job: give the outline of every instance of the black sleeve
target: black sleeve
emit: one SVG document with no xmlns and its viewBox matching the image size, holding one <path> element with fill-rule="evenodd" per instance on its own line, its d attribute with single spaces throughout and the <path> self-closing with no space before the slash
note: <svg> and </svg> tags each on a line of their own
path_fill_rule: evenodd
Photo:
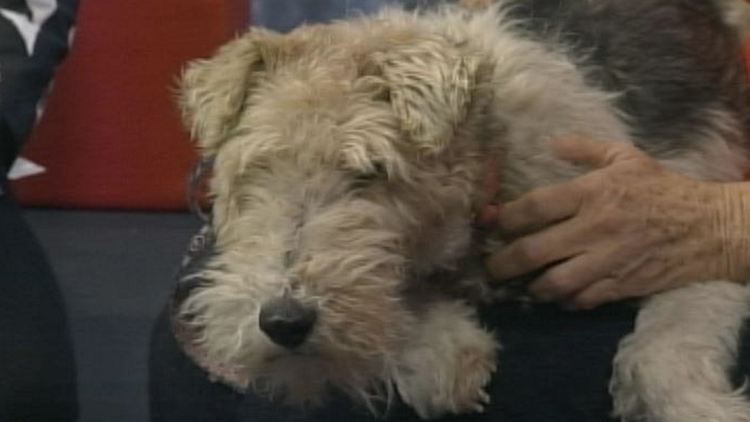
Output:
<svg viewBox="0 0 750 422">
<path fill-rule="evenodd" d="M 0 174 L 4 177 L 32 128 L 42 108 L 43 100 L 52 79 L 55 69 L 67 53 L 69 41 L 72 37 L 73 24 L 78 0 L 0 0 Z"/>
<path fill-rule="evenodd" d="M 43 251 L 22 216 L 21 210 L 2 190 L 8 170 L 33 126 L 55 69 L 66 53 L 77 0 L 0 0 L 0 421 L 23 421 L 34 422 L 49 421 L 72 422 L 77 419 L 78 411 L 76 377 L 72 344 L 61 293 Z"/>
</svg>

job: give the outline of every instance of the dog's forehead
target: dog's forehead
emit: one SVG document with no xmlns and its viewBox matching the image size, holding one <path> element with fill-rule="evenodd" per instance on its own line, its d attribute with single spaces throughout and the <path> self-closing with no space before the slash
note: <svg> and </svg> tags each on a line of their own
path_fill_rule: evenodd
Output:
<svg viewBox="0 0 750 422">
<path fill-rule="evenodd" d="M 362 63 L 365 59 L 359 41 L 346 38 L 349 34 L 343 30 L 341 25 L 329 24 L 304 26 L 284 36 L 272 48 L 275 53 L 267 55 L 275 58 L 272 63 L 267 63 L 263 78 L 259 88 L 253 94 L 253 100 L 257 103 L 262 102 L 273 108 L 276 102 L 288 112 L 300 112 L 304 113 L 319 112 L 325 113 L 343 105 L 366 100 L 361 94 L 363 85 L 360 84 Z"/>
<path fill-rule="evenodd" d="M 301 60 L 271 74 L 252 94 L 245 116 L 256 125 L 271 125 L 289 132 L 298 131 L 300 126 L 304 125 L 309 129 L 321 129 L 328 130 L 345 127 L 358 122 L 357 116 L 369 116 L 374 119 L 374 123 L 382 124 L 385 117 L 393 113 L 387 103 L 377 98 L 377 88 L 369 88 L 359 78 L 350 63 L 345 63 L 341 60 L 333 60 L 323 56 L 314 60 Z"/>
<path fill-rule="evenodd" d="M 298 66 L 291 66 L 280 71 L 255 92 L 249 106 L 241 116 L 240 126 L 248 129 L 240 131 L 249 134 L 247 145 L 252 145 L 253 159 L 245 162 L 253 162 L 270 154 L 288 157 L 307 163 L 313 163 L 353 169 L 363 169 L 371 167 L 373 162 L 391 162 L 399 159 L 404 153 L 400 124 L 389 104 L 376 96 L 369 90 L 361 87 L 354 76 L 338 76 L 346 73 L 346 69 L 335 64 L 308 67 L 301 61 Z"/>
<path fill-rule="evenodd" d="M 273 59 L 266 63 L 270 74 L 278 76 L 288 73 L 304 74 L 304 69 L 327 71 L 334 79 L 345 80 L 356 79 L 364 73 L 370 73 L 375 57 L 396 49 L 419 42 L 428 36 L 420 29 L 407 24 L 400 24 L 374 19 L 353 19 L 346 21 L 339 21 L 323 24 L 303 25 L 284 35 L 274 39 L 271 44 L 266 46 L 267 53 L 264 57 Z"/>
<path fill-rule="evenodd" d="M 386 164 L 390 168 L 404 168 L 404 156 L 413 153 L 411 143 L 405 139 L 401 120 L 388 100 L 384 79 L 365 70 L 374 51 L 382 51 L 385 40 L 373 38 L 372 34 L 355 33 L 345 25 L 332 24 L 303 27 L 285 36 L 281 47 L 282 57 L 265 74 L 249 97 L 247 106 L 240 117 L 240 132 L 249 133 L 256 145 L 262 144 L 263 148 L 252 148 L 256 152 L 262 150 L 264 155 L 282 151 L 285 156 L 304 156 L 313 161 L 328 163 L 354 169 L 369 169 L 373 162 Z"/>
<path fill-rule="evenodd" d="M 355 121 L 359 124 L 361 119 L 354 119 L 355 115 L 369 116 L 378 115 L 372 120 L 371 125 L 398 126 L 393 108 L 389 103 L 387 82 L 379 65 L 382 55 L 396 46 L 407 44 L 417 36 L 416 31 L 409 28 L 383 28 L 384 23 L 377 21 L 370 22 L 366 25 L 355 25 L 344 21 L 334 23 L 302 26 L 285 35 L 275 39 L 267 47 L 265 70 L 249 97 L 249 111 L 244 117 L 255 120 L 257 124 L 269 124 L 289 130 L 296 130 L 295 121 L 315 120 L 314 127 L 339 126 Z"/>
</svg>

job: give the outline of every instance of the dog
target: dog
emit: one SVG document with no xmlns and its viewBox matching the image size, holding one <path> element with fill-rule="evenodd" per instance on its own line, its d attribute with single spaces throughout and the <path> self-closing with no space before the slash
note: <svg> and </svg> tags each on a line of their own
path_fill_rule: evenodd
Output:
<svg viewBox="0 0 750 422">
<path fill-rule="evenodd" d="M 550 137 L 577 137 L 634 143 L 668 168 L 701 180 L 738 181 L 747 167 L 748 100 L 739 50 L 748 13 L 742 2 L 698 0 L 500 0 L 426 7 L 414 12 L 390 7 L 378 14 L 328 24 L 303 26 L 285 35 L 256 27 L 223 47 L 211 58 L 192 62 L 183 74 L 179 96 L 183 117 L 204 158 L 212 163 L 209 187 L 212 202 L 210 222 L 200 238 L 211 252 L 187 263 L 172 308 L 172 326 L 185 351 L 214 377 L 241 390 L 250 389 L 294 404 L 320 405 L 332 389 L 343 392 L 374 411 L 397 394 L 424 419 L 481 411 L 490 399 L 484 390 L 502 357 L 499 338 L 478 324 L 476 306 L 508 295 L 493 288 L 481 266 L 481 253 L 501 246 L 491 233 L 478 232 L 473 222 L 476 209 L 491 200 L 509 201 L 533 189 L 580 175 L 586 170 L 558 160 L 547 147 Z M 750 404 L 728 379 L 744 318 L 750 314 L 749 288 L 722 280 L 698 283 L 643 300 L 634 332 L 623 340 L 615 359 L 611 388 L 615 415 L 623 420 L 661 422 L 750 422 Z M 498 189 L 483 188 L 487 174 L 493 175 Z"/>
</svg>

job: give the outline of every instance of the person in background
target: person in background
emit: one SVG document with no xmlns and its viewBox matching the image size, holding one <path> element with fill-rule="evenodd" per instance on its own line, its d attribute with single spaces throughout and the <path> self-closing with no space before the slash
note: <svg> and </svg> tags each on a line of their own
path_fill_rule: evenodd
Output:
<svg viewBox="0 0 750 422">
<path fill-rule="evenodd" d="M 77 391 L 73 350 L 62 297 L 52 271 L 42 250 L 23 218 L 20 208 L 13 200 L 8 190 L 8 175 L 39 114 L 41 100 L 47 90 L 55 69 L 66 53 L 78 0 L 0 0 L 0 421 L 45 422 L 74 422 L 78 416 Z"/>
</svg>

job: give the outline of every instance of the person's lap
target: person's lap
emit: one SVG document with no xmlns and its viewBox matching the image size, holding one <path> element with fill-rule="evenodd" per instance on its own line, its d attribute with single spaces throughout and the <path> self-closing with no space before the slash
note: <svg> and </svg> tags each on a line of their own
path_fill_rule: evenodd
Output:
<svg viewBox="0 0 750 422">
<path fill-rule="evenodd" d="M 632 330 L 636 308 L 625 304 L 604 306 L 594 311 L 575 313 L 559 310 L 553 305 L 527 309 L 514 305 L 496 306 L 484 312 L 484 320 L 497 334 L 503 346 L 499 356 L 499 370 L 488 388 L 493 400 L 483 415 L 445 417 L 445 421 L 570 422 L 601 422 L 610 420 L 611 402 L 607 390 L 612 361 L 619 339 Z M 381 420 L 405 422 L 420 420 L 406 406 L 395 402 L 384 418 L 374 417 L 342 398 L 335 398 L 324 408 L 304 411 L 273 404 L 252 394 L 241 395 L 220 384 L 212 382 L 181 353 L 171 335 L 166 318 L 162 315 L 153 334 L 151 359 L 151 406 L 153 422 L 192 421 L 232 422 L 269 421 L 343 421 L 360 422 Z M 739 373 L 750 374 L 750 335 L 745 337 Z"/>
<path fill-rule="evenodd" d="M 38 243 L 22 217 L 20 209 L 7 195 L 0 195 L 0 337 L 0 420 L 49 421 L 70 421 L 76 418 L 77 410 L 74 359 L 61 295 L 50 267 Z"/>
</svg>

